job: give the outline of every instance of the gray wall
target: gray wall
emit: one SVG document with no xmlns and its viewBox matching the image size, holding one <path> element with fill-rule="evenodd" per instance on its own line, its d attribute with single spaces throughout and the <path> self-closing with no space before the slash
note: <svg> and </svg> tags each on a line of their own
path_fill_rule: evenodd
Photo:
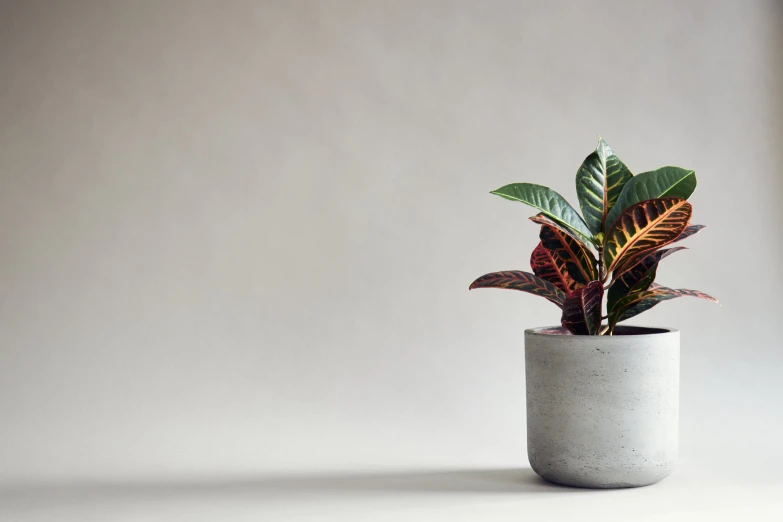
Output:
<svg viewBox="0 0 783 522">
<path fill-rule="evenodd" d="M 473 277 L 498 269 L 526 268 L 537 233 L 528 208 L 488 195 L 488 191 L 515 180 L 548 184 L 576 203 L 573 176 L 600 132 L 636 173 L 670 163 L 696 169 L 695 220 L 710 227 L 660 268 L 660 282 L 708 291 L 721 299 L 723 308 L 687 298 L 662 305 L 636 322 L 682 329 L 682 458 L 716 466 L 749 446 L 779 457 L 782 347 L 780 343 L 783 165 L 783 9 L 779 2 L 377 2 L 20 1 L 0 3 L 0 479 L 270 470 L 283 467 L 438 463 L 526 465 L 522 329 L 559 322 L 558 310 L 543 300 L 511 292 L 466 290 Z M 747 467 L 780 464 L 760 456 Z"/>
</svg>

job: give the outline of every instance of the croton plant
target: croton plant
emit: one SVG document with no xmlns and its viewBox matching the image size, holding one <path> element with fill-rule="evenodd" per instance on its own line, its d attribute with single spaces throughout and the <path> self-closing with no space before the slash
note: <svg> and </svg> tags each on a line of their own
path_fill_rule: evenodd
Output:
<svg viewBox="0 0 783 522">
<path fill-rule="evenodd" d="M 619 322 L 629 319 L 664 301 L 684 296 L 690 296 L 717 302 L 715 298 L 695 290 L 667 288 L 654 282 L 659 261 L 685 247 L 662 248 L 698 233 L 704 226 L 690 223 L 693 208 L 687 200 L 696 188 L 695 171 L 669 166 L 634 176 L 603 139 L 599 137 L 598 147 L 583 162 L 576 175 L 576 188 L 582 216 L 559 194 L 547 187 L 529 183 L 513 183 L 491 192 L 506 199 L 521 202 L 537 209 L 540 213 L 529 219 L 541 226 L 539 243 L 533 251 L 530 260 L 533 273 L 522 271 L 505 271 L 486 274 L 473 282 L 469 288 L 505 288 L 526 292 L 544 297 L 562 309 L 561 325 L 571 333 L 578 335 L 611 335 Z"/>
</svg>

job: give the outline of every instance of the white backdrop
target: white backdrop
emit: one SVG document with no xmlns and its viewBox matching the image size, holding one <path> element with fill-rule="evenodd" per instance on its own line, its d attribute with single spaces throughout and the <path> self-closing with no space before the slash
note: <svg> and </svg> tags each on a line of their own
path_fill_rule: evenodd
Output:
<svg viewBox="0 0 783 522">
<path fill-rule="evenodd" d="M 723 308 L 688 298 L 663 304 L 635 322 L 682 330 L 681 455 L 684 464 L 750 478 L 781 467 L 781 301 L 783 118 L 783 9 L 775 2 L 373 2 L 17 2 L 0 6 L 0 476 L 4 481 L 108 477 L 179 476 L 196 473 L 425 465 L 525 467 L 523 328 L 558 323 L 558 309 L 543 300 L 514 292 L 466 290 L 473 278 L 498 269 L 526 269 L 537 233 L 528 208 L 487 194 L 507 182 L 528 181 L 550 185 L 576 204 L 573 176 L 600 132 L 635 173 L 670 164 L 696 169 L 695 221 L 709 226 L 658 271 L 660 283 L 706 291 L 721 299 Z"/>
</svg>

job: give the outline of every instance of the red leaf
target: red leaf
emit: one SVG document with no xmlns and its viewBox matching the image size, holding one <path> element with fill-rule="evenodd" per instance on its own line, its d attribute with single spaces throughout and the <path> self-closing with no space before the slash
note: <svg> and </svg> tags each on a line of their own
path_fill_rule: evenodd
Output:
<svg viewBox="0 0 783 522">
<path fill-rule="evenodd" d="M 470 285 L 469 289 L 480 288 L 501 288 L 517 290 L 541 296 L 561 307 L 566 297 L 564 292 L 551 283 L 540 278 L 533 274 L 521 271 L 504 271 L 487 274 L 477 279 Z"/>
<path fill-rule="evenodd" d="M 609 323 L 612 330 L 616 323 L 629 319 L 655 306 L 661 302 L 672 299 L 687 296 L 703 299 L 719 304 L 718 300 L 707 294 L 699 291 L 687 289 L 671 289 L 654 283 L 648 290 L 632 293 L 619 300 L 610 314 Z"/>
<path fill-rule="evenodd" d="M 566 263 L 562 260 L 553 252 L 544 247 L 540 242 L 531 255 L 530 263 L 535 275 L 553 284 L 564 292 L 568 292 L 584 285 L 582 285 L 569 276 Z"/>
<path fill-rule="evenodd" d="M 581 286 L 585 285 L 594 280 L 598 279 L 597 270 L 597 262 L 592 253 L 583 244 L 561 230 L 549 225 L 542 225 L 539 236 L 543 247 L 550 251 L 560 262 L 564 264 L 568 275 Z"/>
<path fill-rule="evenodd" d="M 681 241 L 698 233 L 706 227 L 705 225 L 688 225 L 685 229 L 673 242 Z"/>
<path fill-rule="evenodd" d="M 561 321 L 562 326 L 575 335 L 598 335 L 601 325 L 601 307 L 604 290 L 601 281 L 595 281 L 568 294 L 563 305 L 563 311 Z"/>
</svg>

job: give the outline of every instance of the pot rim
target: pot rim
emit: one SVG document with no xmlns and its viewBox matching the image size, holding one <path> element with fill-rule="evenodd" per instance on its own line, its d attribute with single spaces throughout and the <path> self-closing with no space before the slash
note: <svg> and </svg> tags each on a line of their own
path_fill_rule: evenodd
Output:
<svg viewBox="0 0 783 522">
<path fill-rule="evenodd" d="M 619 329 L 618 335 L 614 336 L 582 335 L 574 335 L 569 333 L 561 326 L 548 326 L 525 329 L 525 335 L 547 338 L 559 337 L 566 337 L 583 340 L 591 340 L 587 342 L 599 341 L 621 337 L 625 337 L 637 339 L 646 338 L 675 333 L 679 333 L 679 329 L 660 327 L 653 327 L 630 325 L 619 325 L 615 328 L 616 333 Z M 620 333 L 624 330 L 633 332 Z"/>
</svg>

